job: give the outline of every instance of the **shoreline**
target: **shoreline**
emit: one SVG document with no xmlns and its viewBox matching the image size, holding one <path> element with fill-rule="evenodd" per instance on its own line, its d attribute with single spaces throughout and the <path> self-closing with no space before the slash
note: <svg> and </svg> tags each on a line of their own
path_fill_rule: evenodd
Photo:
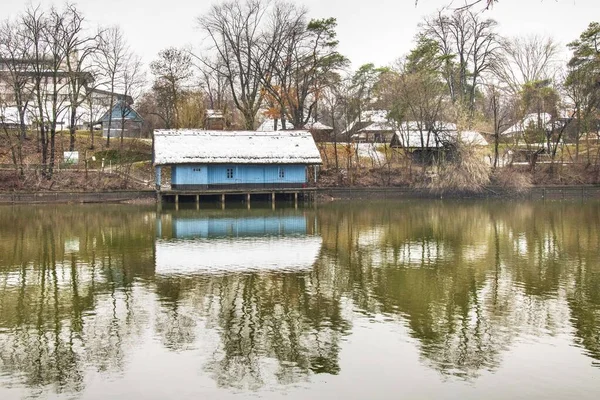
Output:
<svg viewBox="0 0 600 400">
<path fill-rule="evenodd" d="M 324 187 L 316 188 L 315 194 L 317 203 L 344 200 L 408 199 L 458 199 L 513 198 L 536 200 L 543 199 L 600 199 L 600 185 L 563 185 L 559 186 L 534 186 L 525 191 L 519 192 L 506 188 L 494 186 L 485 187 L 483 191 L 478 193 L 464 193 L 458 192 L 436 193 L 424 188 L 394 187 Z M 117 203 L 150 204 L 157 203 L 157 194 L 155 190 L 126 190 L 124 191 L 81 192 L 69 191 L 41 192 L 0 192 L 0 204 L 33 204 L 56 203 Z"/>
<path fill-rule="evenodd" d="M 127 190 L 123 191 L 82 192 L 72 191 L 36 192 L 0 192 L 0 204 L 23 204 L 74 203 L 122 203 L 131 202 L 149 204 L 156 202 L 156 192 L 153 190 Z"/>
</svg>

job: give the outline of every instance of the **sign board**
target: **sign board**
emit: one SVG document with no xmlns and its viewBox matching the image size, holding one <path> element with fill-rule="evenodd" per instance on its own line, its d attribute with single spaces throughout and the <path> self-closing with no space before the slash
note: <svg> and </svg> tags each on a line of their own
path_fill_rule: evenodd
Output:
<svg viewBox="0 0 600 400">
<path fill-rule="evenodd" d="M 65 165 L 66 164 L 78 164 L 79 160 L 79 154 L 76 150 L 75 152 L 64 152 L 64 157 L 63 157 Z"/>
</svg>

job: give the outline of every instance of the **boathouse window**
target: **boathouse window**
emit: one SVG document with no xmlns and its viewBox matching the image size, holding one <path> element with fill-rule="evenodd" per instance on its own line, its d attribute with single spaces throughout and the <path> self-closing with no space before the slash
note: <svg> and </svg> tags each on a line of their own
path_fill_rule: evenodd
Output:
<svg viewBox="0 0 600 400">
<path fill-rule="evenodd" d="M 284 168 L 279 168 L 279 178 L 285 178 L 285 172 Z"/>
<path fill-rule="evenodd" d="M 226 173 L 227 179 L 233 179 L 234 175 L 234 171 L 233 168 L 227 168 Z"/>
</svg>

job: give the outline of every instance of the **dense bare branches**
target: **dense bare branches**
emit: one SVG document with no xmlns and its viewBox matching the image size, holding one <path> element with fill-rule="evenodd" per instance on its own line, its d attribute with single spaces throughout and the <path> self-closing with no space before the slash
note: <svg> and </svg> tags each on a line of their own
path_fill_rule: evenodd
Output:
<svg viewBox="0 0 600 400">
<path fill-rule="evenodd" d="M 441 71 L 447 86 L 450 97 L 453 102 L 459 101 L 466 105 L 473 113 L 477 87 L 481 82 L 482 76 L 491 66 L 499 50 L 498 35 L 494 32 L 497 24 L 493 19 L 483 19 L 480 14 L 467 8 L 453 12 L 442 10 L 425 20 L 421 25 L 420 43 L 428 40 L 436 43 L 442 60 Z"/>
<path fill-rule="evenodd" d="M 263 63 L 265 58 L 264 49 L 258 45 L 262 34 L 261 29 L 261 24 L 267 9 L 261 0 L 250 0 L 243 3 L 238 0 L 213 5 L 208 13 L 198 19 L 198 23 L 202 30 L 207 34 L 216 58 L 214 64 L 210 64 L 205 60 L 205 65 L 211 67 L 213 72 L 226 78 L 234 104 L 244 117 L 246 128 L 252 130 L 255 126 L 255 117 L 260 108 L 263 94 L 261 92 L 261 77 L 256 72 L 256 65 Z"/>
<path fill-rule="evenodd" d="M 78 121 L 81 117 L 78 113 L 78 109 L 80 105 L 85 103 L 89 94 L 87 90 L 93 83 L 94 79 L 94 75 L 92 70 L 93 64 L 91 60 L 99 48 L 101 31 L 91 35 L 86 31 L 85 22 L 83 15 L 74 5 L 67 4 L 64 14 L 64 20 L 61 45 L 62 51 L 66 56 L 65 62 L 69 85 L 68 91 L 69 99 L 69 121 L 70 139 L 69 150 L 74 152 L 75 146 L 75 134 Z"/>
<path fill-rule="evenodd" d="M 252 0 L 236 0 L 213 6 L 209 12 L 197 20 L 200 26 L 207 35 L 213 56 L 199 59 L 215 73 L 226 79 L 233 102 L 242 115 L 247 129 L 254 129 L 256 116 L 263 104 L 263 99 L 268 96 L 272 117 L 282 120 L 284 128 L 287 120 L 296 128 L 302 127 L 316 112 L 320 91 L 336 79 L 336 71 L 348 62 L 337 52 L 336 23 L 335 19 L 307 20 L 307 10 L 292 3 L 279 2 L 271 3 Z"/>
<path fill-rule="evenodd" d="M 113 115 L 112 111 L 115 104 L 115 97 L 114 93 L 118 84 L 119 74 L 123 68 L 130 52 L 129 46 L 127 44 L 122 31 L 119 26 L 113 26 L 105 31 L 101 38 L 98 57 L 98 64 L 104 84 L 107 88 L 109 93 L 109 108 L 107 136 L 106 145 L 110 146 L 111 131 L 113 123 Z"/>
<path fill-rule="evenodd" d="M 513 93 L 518 93 L 523 85 L 529 82 L 548 80 L 553 80 L 558 68 L 559 47 L 553 38 L 536 35 L 522 37 L 517 37 L 506 39 L 502 42 L 502 50 L 499 54 L 493 67 L 493 72 L 501 82 L 505 85 L 507 89 Z"/>
</svg>

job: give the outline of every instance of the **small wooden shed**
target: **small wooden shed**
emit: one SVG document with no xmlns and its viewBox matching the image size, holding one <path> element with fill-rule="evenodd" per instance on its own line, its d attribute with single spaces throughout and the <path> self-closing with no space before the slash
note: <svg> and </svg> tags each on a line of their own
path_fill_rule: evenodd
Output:
<svg viewBox="0 0 600 400">
<path fill-rule="evenodd" d="M 231 189 L 298 188 L 305 187 L 308 182 L 307 167 L 322 164 L 320 154 L 310 133 L 306 131 L 291 131 L 269 132 L 239 131 L 166 130 L 155 130 L 154 135 L 154 163 L 156 170 L 156 180 L 157 190 L 161 188 L 161 167 L 166 166 L 171 167 L 171 190 Z"/>
</svg>

